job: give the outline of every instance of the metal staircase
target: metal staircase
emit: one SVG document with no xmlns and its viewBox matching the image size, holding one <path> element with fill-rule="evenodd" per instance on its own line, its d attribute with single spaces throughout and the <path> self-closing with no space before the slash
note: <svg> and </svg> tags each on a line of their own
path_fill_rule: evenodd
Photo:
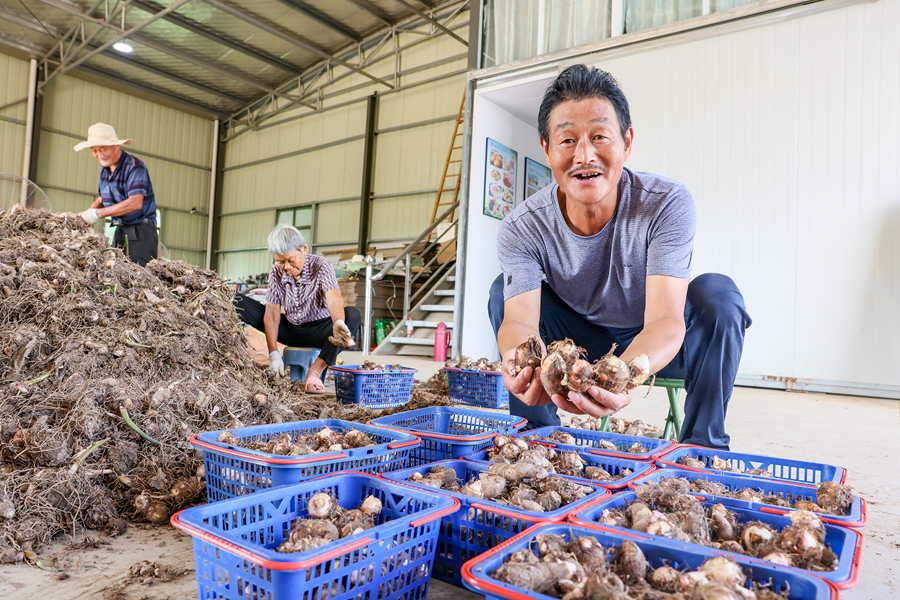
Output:
<svg viewBox="0 0 900 600">
<path fill-rule="evenodd" d="M 451 333 L 458 325 L 456 314 L 457 300 L 456 251 L 448 248 L 454 248 L 457 235 L 457 219 L 452 220 L 449 226 L 441 222 L 452 216 L 458 205 L 457 201 L 378 273 L 373 275 L 374 261 L 371 256 L 367 257 L 365 302 L 363 330 L 363 351 L 365 355 L 370 347 L 371 323 L 372 284 L 383 278 L 403 260 L 405 268 L 404 303 L 403 321 L 387 334 L 384 341 L 375 348 L 374 354 L 433 355 L 434 334 L 439 323 L 444 322 Z M 412 275 L 411 264 L 430 253 L 440 246 L 452 254 L 448 257 L 440 252 L 434 254 L 418 274 Z M 410 293 L 411 287 L 425 273 L 431 274 L 414 294 Z M 437 236 L 420 251 L 416 252 L 417 246 L 433 233 Z M 438 265 L 438 259 L 443 256 L 445 261 Z M 411 324 L 412 336 L 406 335 Z M 439 227 L 443 230 L 435 232 Z"/>
</svg>

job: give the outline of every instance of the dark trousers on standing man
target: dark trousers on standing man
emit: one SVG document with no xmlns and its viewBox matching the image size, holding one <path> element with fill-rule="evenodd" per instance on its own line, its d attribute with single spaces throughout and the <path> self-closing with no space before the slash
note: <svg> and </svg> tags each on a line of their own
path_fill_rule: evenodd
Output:
<svg viewBox="0 0 900 600">
<path fill-rule="evenodd" d="M 128 257 L 134 262 L 144 267 L 149 261 L 158 258 L 158 233 L 156 224 L 146 218 L 142 222 L 132 225 L 118 225 L 115 230 L 113 242 L 115 247 L 124 249 Z"/>
<path fill-rule="evenodd" d="M 283 314 L 279 324 L 278 337 L 277 341 L 287 346 L 321 348 L 320 356 L 328 366 L 335 365 L 338 353 L 345 347 L 333 345 L 327 338 L 333 334 L 333 320 L 329 317 L 297 325 L 289 322 Z M 234 301 L 239 315 L 243 322 L 264 333 L 264 323 L 265 305 L 258 302 L 242 294 L 236 294 Z M 361 319 L 361 313 L 355 306 L 344 307 L 346 325 L 355 339 L 359 339 L 358 335 Z"/>
<path fill-rule="evenodd" d="M 668 365 L 656 374 L 660 377 L 684 379 L 686 396 L 681 437 L 682 442 L 720 449 L 729 449 L 730 436 L 725 432 L 724 421 L 742 353 L 745 329 L 753 323 L 746 310 L 742 296 L 733 280 L 724 275 L 710 273 L 699 276 L 689 283 L 685 311 L 686 334 L 681 349 Z M 586 349 L 589 360 L 597 360 L 609 351 L 613 344 L 617 344 L 616 354 L 623 352 L 642 328 L 612 328 L 593 324 L 577 313 L 543 282 L 541 292 L 540 334 L 545 344 L 568 338 Z M 554 405 L 529 407 L 510 393 L 510 413 L 528 419 L 530 426 L 551 426 L 561 424 Z M 496 336 L 504 317 L 503 282 L 501 274 L 492 284 L 488 307 L 489 317 Z"/>
</svg>

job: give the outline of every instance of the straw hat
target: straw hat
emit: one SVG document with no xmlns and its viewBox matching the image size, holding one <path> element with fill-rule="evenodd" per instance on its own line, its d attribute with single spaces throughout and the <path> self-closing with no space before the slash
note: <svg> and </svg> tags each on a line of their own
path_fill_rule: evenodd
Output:
<svg viewBox="0 0 900 600">
<path fill-rule="evenodd" d="M 75 151 L 79 151 L 85 148 L 99 146 L 128 145 L 133 143 L 132 139 L 119 140 L 114 129 L 111 125 L 100 123 L 96 123 L 89 128 L 87 141 L 79 143 L 74 147 Z"/>
</svg>

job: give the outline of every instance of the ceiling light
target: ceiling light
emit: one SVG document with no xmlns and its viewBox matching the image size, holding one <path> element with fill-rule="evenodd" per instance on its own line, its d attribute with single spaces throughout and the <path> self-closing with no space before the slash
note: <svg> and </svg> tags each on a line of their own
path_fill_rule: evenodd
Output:
<svg viewBox="0 0 900 600">
<path fill-rule="evenodd" d="M 113 45 L 113 48 L 121 52 L 126 53 L 131 53 L 134 49 L 126 43 L 122 42 L 118 42 Z"/>
</svg>

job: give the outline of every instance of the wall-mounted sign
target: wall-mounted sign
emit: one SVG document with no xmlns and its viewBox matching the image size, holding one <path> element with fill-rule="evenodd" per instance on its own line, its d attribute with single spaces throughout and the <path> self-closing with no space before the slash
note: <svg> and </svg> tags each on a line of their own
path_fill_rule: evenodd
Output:
<svg viewBox="0 0 900 600">
<path fill-rule="evenodd" d="M 500 219 L 504 218 L 512 210 L 515 200 L 515 191 L 517 160 L 517 152 L 487 137 L 484 200 L 483 214 Z"/>
<path fill-rule="evenodd" d="M 551 169 L 532 159 L 526 157 L 525 162 L 525 192 L 524 197 L 526 200 L 535 193 L 548 185 L 552 182 L 552 173 Z"/>
</svg>

